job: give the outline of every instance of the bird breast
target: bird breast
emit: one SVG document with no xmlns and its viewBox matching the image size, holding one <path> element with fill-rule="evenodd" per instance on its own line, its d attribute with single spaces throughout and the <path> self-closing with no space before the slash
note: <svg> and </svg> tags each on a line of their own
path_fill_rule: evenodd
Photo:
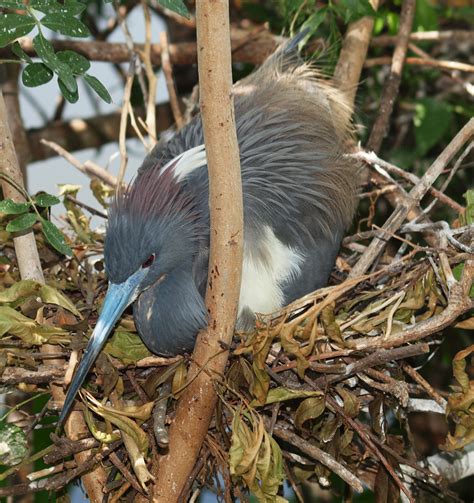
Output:
<svg viewBox="0 0 474 503">
<path fill-rule="evenodd" d="M 285 301 L 284 288 L 287 283 L 296 279 L 301 271 L 301 267 L 304 257 L 298 250 L 285 245 L 278 239 L 270 226 L 265 226 L 258 236 L 256 232 L 249 232 L 245 235 L 241 287 L 238 312 L 240 317 L 249 311 L 253 313 L 271 313 L 282 307 Z"/>
</svg>

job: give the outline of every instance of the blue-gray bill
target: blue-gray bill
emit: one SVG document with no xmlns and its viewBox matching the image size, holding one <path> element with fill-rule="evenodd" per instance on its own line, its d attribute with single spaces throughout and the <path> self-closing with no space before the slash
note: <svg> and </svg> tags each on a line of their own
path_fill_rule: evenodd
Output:
<svg viewBox="0 0 474 503">
<path fill-rule="evenodd" d="M 139 270 L 124 282 L 120 284 L 109 283 L 109 286 L 98 321 L 87 346 L 78 368 L 69 387 L 63 407 L 57 425 L 57 430 L 61 429 L 69 413 L 75 398 L 87 375 L 94 362 L 104 345 L 115 324 L 127 306 L 131 304 L 136 299 L 138 287 L 144 276 L 144 271 Z"/>
</svg>

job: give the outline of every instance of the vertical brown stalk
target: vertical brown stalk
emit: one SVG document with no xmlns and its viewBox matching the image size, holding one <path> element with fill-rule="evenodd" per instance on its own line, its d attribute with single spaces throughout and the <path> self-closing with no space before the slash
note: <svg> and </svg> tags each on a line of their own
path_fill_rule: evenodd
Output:
<svg viewBox="0 0 474 503">
<path fill-rule="evenodd" d="M 189 373 L 188 385 L 180 399 L 175 418 L 170 429 L 169 454 L 160 459 L 154 493 L 154 501 L 170 503 L 178 501 L 182 490 L 195 464 L 215 409 L 216 397 L 213 381 L 215 377 L 224 371 L 229 354 L 221 348 L 220 341 L 228 344 L 232 341 L 240 290 L 243 243 L 243 209 L 239 153 L 235 126 L 231 71 L 231 52 L 229 22 L 229 8 L 227 0 L 200 0 L 196 4 L 198 59 L 201 107 L 209 174 L 211 222 L 209 270 L 206 301 L 209 317 L 209 327 L 198 336 Z"/>
</svg>

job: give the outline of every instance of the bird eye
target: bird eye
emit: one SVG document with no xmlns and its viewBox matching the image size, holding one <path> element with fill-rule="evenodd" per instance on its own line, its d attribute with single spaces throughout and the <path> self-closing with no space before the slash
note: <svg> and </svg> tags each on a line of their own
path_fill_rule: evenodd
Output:
<svg viewBox="0 0 474 503">
<path fill-rule="evenodd" d="M 155 254 L 151 254 L 146 261 L 142 264 L 142 268 L 144 269 L 150 267 L 153 263 L 155 259 Z"/>
</svg>

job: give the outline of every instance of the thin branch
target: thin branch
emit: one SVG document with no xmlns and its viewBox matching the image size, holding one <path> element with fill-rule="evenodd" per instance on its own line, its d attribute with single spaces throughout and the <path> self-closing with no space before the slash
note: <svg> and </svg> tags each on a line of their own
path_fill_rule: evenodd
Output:
<svg viewBox="0 0 474 503">
<path fill-rule="evenodd" d="M 118 187 L 118 179 L 103 168 L 91 161 L 87 161 L 83 163 L 76 158 L 59 145 L 54 142 L 42 139 L 40 143 L 50 148 L 60 156 L 67 160 L 74 167 L 91 178 L 97 178 L 112 187 Z"/>
<path fill-rule="evenodd" d="M 376 167 L 378 166 L 384 170 L 395 174 L 406 180 L 410 181 L 413 185 L 419 182 L 419 177 L 412 173 L 396 166 L 380 158 L 373 152 L 365 152 L 361 151 L 351 155 L 362 160 L 372 166 Z M 436 199 L 450 207 L 459 213 L 464 213 L 464 207 L 439 190 L 431 186 L 430 185 L 429 191 Z"/>
<path fill-rule="evenodd" d="M 167 32 L 162 32 L 160 36 L 160 40 L 162 48 L 162 67 L 165 77 L 171 107 L 176 124 L 178 129 L 182 128 L 184 124 L 184 119 L 180 108 L 175 86 L 169 54 L 168 41 Z"/>
<path fill-rule="evenodd" d="M 469 42 L 474 45 L 474 36 L 472 30 L 449 30 L 445 31 L 424 31 L 411 33 L 408 40 L 415 42 L 450 42 L 454 44 L 461 42 Z M 371 42 L 371 46 L 376 47 L 384 47 L 397 44 L 398 36 L 384 35 L 379 35 L 381 36 L 374 37 Z"/>
<path fill-rule="evenodd" d="M 123 181 L 128 161 L 128 158 L 126 146 L 126 134 L 129 112 L 129 107 L 133 82 L 137 67 L 137 59 L 135 54 L 133 54 L 129 64 L 126 82 L 123 95 L 119 132 L 120 169 L 117 179 L 118 183 L 117 186 L 121 185 Z"/>
<path fill-rule="evenodd" d="M 407 57 L 405 60 L 405 64 L 409 65 L 436 68 L 441 70 L 454 71 L 459 71 L 469 73 L 474 73 L 474 65 L 454 61 L 440 60 L 429 58 Z M 375 66 L 386 65 L 390 65 L 393 60 L 389 57 L 378 57 L 367 59 L 364 64 L 364 68 L 371 68 Z"/>
<path fill-rule="evenodd" d="M 100 148 L 105 144 L 117 141 L 117 125 L 120 120 L 121 112 L 115 112 L 85 119 L 75 119 L 68 121 L 52 123 L 43 128 L 31 129 L 27 131 L 33 161 L 46 159 L 57 155 L 49 148 L 45 148 L 40 141 L 44 139 L 56 143 L 68 152 L 91 148 Z M 167 103 L 156 106 L 157 124 L 157 134 L 167 130 L 174 125 L 174 121 L 170 107 Z M 138 136 L 136 132 L 130 123 L 126 130 L 126 138 Z M 145 117 L 146 113 L 142 106 L 133 110 L 139 118 Z"/>
<path fill-rule="evenodd" d="M 151 60 L 151 39 L 152 35 L 151 28 L 151 19 L 150 10 L 148 4 L 145 0 L 141 0 L 141 3 L 145 20 L 145 47 L 142 56 L 142 60 L 145 66 L 145 71 L 148 81 L 148 92 L 146 108 L 147 111 L 146 118 L 147 129 L 150 140 L 150 148 L 156 144 L 156 118 L 155 114 L 156 86 L 157 80 L 153 68 Z"/>
<path fill-rule="evenodd" d="M 379 151 L 387 131 L 394 104 L 397 97 L 402 76 L 402 71 L 406 54 L 415 11 L 415 0 L 404 0 L 402 6 L 400 17 L 400 28 L 397 36 L 397 40 L 391 64 L 391 70 L 386 82 L 383 90 L 377 117 L 372 128 L 371 133 L 366 146 L 367 150 Z"/>
<path fill-rule="evenodd" d="M 331 455 L 315 446 L 306 440 L 300 437 L 291 431 L 280 426 L 275 426 L 274 431 L 275 436 L 295 447 L 312 459 L 319 462 L 331 470 L 354 489 L 357 493 L 362 493 L 364 488 L 361 481 L 350 471 L 340 463 L 334 459 Z"/>
</svg>

